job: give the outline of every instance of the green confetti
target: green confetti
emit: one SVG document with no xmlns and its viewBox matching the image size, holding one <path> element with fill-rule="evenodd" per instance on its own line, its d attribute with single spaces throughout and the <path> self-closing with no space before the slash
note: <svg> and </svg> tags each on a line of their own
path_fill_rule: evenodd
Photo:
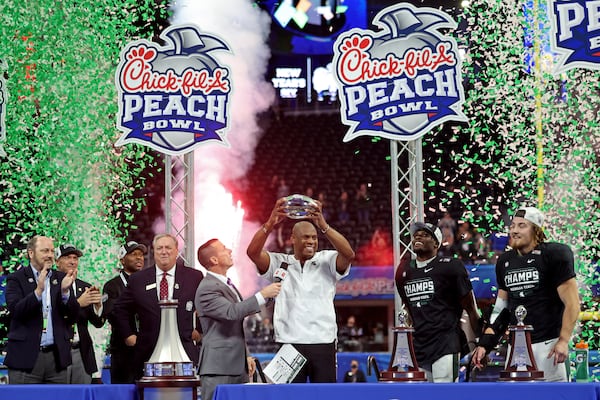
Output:
<svg viewBox="0 0 600 400">
<path fill-rule="evenodd" d="M 118 247 L 131 233 L 134 210 L 140 210 L 146 200 L 134 194 L 146 185 L 145 170 L 156 169 L 157 157 L 138 145 L 117 148 L 113 146 L 119 135 L 114 125 L 118 111 L 114 78 L 121 49 L 132 40 L 152 37 L 158 20 L 167 19 L 167 7 L 151 1 L 82 0 L 75 2 L 57 2 L 53 0 L 40 0 L 28 3 L 12 0 L 5 0 L 0 3 L 0 34 L 3 40 L 0 57 L 8 66 L 5 75 L 8 93 L 5 148 L 7 156 L 0 159 L 0 186 L 4 200 L 0 204 L 0 257 L 5 271 L 10 271 L 26 260 L 23 253 L 27 240 L 36 233 L 53 237 L 56 245 L 67 242 L 72 243 L 85 252 L 80 261 L 79 278 L 100 286 L 116 273 Z"/>
</svg>

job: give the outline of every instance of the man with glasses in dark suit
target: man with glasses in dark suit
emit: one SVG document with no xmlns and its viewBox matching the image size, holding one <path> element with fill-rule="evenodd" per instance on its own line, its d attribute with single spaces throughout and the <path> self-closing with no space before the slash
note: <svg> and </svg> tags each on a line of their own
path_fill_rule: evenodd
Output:
<svg viewBox="0 0 600 400">
<path fill-rule="evenodd" d="M 64 384 L 68 383 L 67 367 L 71 364 L 71 324 L 77 317 L 80 308 L 71 287 L 75 277 L 73 272 L 65 273 L 52 269 L 54 262 L 54 244 L 52 238 L 36 235 L 27 243 L 27 250 L 29 265 L 22 267 L 7 277 L 6 292 L 6 301 L 11 317 L 4 365 L 8 367 L 9 384 L 34 384 L 47 383 Z"/>
</svg>

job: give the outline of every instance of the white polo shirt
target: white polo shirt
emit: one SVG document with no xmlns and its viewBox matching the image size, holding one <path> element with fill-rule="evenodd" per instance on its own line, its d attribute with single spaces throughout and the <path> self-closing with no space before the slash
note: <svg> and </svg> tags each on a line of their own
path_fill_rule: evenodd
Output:
<svg viewBox="0 0 600 400">
<path fill-rule="evenodd" d="M 305 344 L 314 344 L 333 343 L 337 338 L 337 329 L 336 316 L 333 302 L 335 294 L 337 281 L 348 275 L 350 266 L 342 276 L 336 270 L 336 261 L 338 252 L 333 250 L 326 250 L 318 252 L 301 267 L 300 262 L 291 254 L 273 253 L 269 252 L 270 260 L 269 268 L 262 277 L 273 282 L 274 271 L 280 267 L 283 261 L 288 263 L 287 274 L 283 281 L 281 290 L 275 301 L 273 322 L 276 342 L 280 343 Z"/>
</svg>

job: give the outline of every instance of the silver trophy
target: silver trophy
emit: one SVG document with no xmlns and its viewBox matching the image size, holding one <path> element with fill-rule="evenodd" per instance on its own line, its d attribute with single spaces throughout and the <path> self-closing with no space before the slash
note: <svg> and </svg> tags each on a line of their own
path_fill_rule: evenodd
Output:
<svg viewBox="0 0 600 400">
<path fill-rule="evenodd" d="M 400 309 L 402 310 L 398 313 L 398 326 L 402 327 L 406 327 L 407 325 L 406 318 L 406 312 L 404 309 Z"/>
<path fill-rule="evenodd" d="M 144 399 L 144 391 L 148 388 L 152 393 L 147 398 L 166 400 L 180 400 L 191 397 L 197 400 L 197 391 L 201 383 L 193 364 L 184 348 L 179 335 L 177 319 L 177 313 L 178 299 L 160 300 L 161 318 L 159 336 L 154 350 L 150 358 L 144 365 L 144 376 L 136 382 L 139 398 Z"/>
<path fill-rule="evenodd" d="M 522 326 L 524 325 L 524 320 L 527 314 L 527 310 L 526 309 L 523 305 L 519 305 L 516 309 L 515 312 L 515 316 L 517 320 L 517 325 Z"/>
<path fill-rule="evenodd" d="M 289 218 L 294 219 L 301 219 L 309 217 L 311 212 L 317 209 L 318 206 L 315 200 L 307 196 L 298 194 L 293 194 L 285 198 L 284 210 Z"/>
<path fill-rule="evenodd" d="M 510 354 L 505 369 L 500 372 L 500 381 L 529 381 L 544 380 L 544 375 L 543 371 L 538 370 L 531 346 L 531 334 L 533 327 L 524 323 L 527 311 L 523 305 L 519 305 L 515 310 L 515 316 L 517 320 L 517 324 L 508 326 L 511 333 L 511 339 Z"/>
<path fill-rule="evenodd" d="M 158 340 L 154 350 L 150 358 L 144 365 L 144 380 L 159 378 L 186 377 L 195 377 L 195 372 L 193 363 L 188 356 L 184 348 L 179 335 L 177 319 L 177 313 L 178 299 L 171 300 L 161 300 L 159 303 L 161 310 L 161 321 Z"/>
<path fill-rule="evenodd" d="M 395 382 L 423 382 L 427 380 L 424 372 L 419 369 L 413 346 L 413 338 L 414 328 L 407 325 L 407 318 L 406 311 L 402 308 L 398 315 L 399 326 L 392 328 L 394 336 L 393 348 L 389 364 L 388 369 L 384 371 L 380 371 L 373 356 L 368 357 L 369 371 L 371 366 L 375 367 L 378 381 Z"/>
</svg>

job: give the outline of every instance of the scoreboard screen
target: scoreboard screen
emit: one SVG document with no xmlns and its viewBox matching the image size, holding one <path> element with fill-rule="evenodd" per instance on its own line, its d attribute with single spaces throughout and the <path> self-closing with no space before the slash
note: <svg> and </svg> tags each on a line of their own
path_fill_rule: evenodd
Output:
<svg viewBox="0 0 600 400">
<path fill-rule="evenodd" d="M 269 13 L 272 22 L 269 42 L 271 53 L 267 79 L 272 83 L 278 95 L 281 108 L 312 107 L 337 104 L 337 90 L 331 70 L 331 63 L 333 56 L 333 45 L 340 34 L 353 28 L 367 28 L 367 0 L 285 0 L 279 1 L 268 0 L 256 2 L 262 9 Z"/>
</svg>

